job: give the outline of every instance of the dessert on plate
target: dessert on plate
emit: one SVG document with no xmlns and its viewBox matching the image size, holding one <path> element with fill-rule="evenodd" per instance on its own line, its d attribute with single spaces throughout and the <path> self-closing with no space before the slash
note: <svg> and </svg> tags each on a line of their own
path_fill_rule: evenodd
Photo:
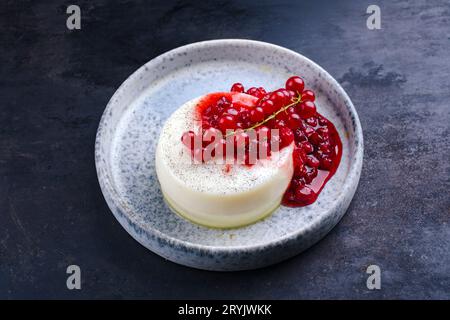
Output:
<svg viewBox="0 0 450 320">
<path fill-rule="evenodd" d="M 280 205 L 295 207 L 306 206 L 314 202 L 327 182 L 337 170 L 341 157 L 342 147 L 338 132 L 332 123 L 316 111 L 314 92 L 305 88 L 303 79 L 294 75 L 286 81 L 285 87 L 269 92 L 263 88 L 251 87 L 246 91 L 241 83 L 232 84 L 231 91 L 210 93 L 187 102 L 174 112 L 165 123 L 160 135 L 156 152 L 156 171 L 164 198 L 174 212 L 198 224 L 218 228 L 239 227 L 253 223 L 269 215 Z"/>
</svg>

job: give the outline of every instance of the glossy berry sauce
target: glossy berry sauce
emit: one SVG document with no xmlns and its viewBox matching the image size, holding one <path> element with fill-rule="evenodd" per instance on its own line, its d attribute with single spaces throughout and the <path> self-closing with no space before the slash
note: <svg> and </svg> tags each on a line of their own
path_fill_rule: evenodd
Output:
<svg viewBox="0 0 450 320">
<path fill-rule="evenodd" d="M 271 139 L 278 139 L 280 150 L 294 142 L 293 160 L 294 173 L 289 186 L 283 196 L 282 204 L 291 207 L 307 206 L 315 201 L 327 182 L 335 173 L 339 165 L 342 155 L 342 144 L 338 133 L 334 125 L 327 119 L 317 112 L 315 104 L 315 93 L 311 90 L 305 89 L 303 79 L 297 76 L 293 76 L 286 81 L 285 87 L 268 93 L 263 87 L 251 87 L 246 91 L 241 83 L 234 83 L 230 92 L 213 93 L 206 96 L 196 106 L 195 117 L 201 124 L 201 133 L 204 137 L 214 130 L 218 130 L 226 136 L 226 130 L 235 130 L 232 140 L 236 148 L 245 148 L 245 165 L 253 165 L 248 163 L 249 137 L 245 130 L 251 128 L 255 129 L 258 148 L 265 143 L 264 155 L 259 153 L 257 159 L 271 157 Z M 212 142 L 206 141 L 194 148 L 193 139 L 201 134 L 189 131 L 184 133 L 181 140 L 191 150 L 192 156 L 204 162 L 208 161 L 205 157 L 205 148 Z M 225 155 L 226 145 L 230 140 L 223 139 L 212 143 L 221 144 Z M 270 137 L 270 129 L 279 129 L 279 136 Z"/>
<path fill-rule="evenodd" d="M 293 153 L 294 161 L 294 175 L 288 188 L 283 195 L 282 205 L 293 207 L 304 206 L 314 203 L 318 196 L 326 184 L 336 172 L 342 156 L 342 144 L 336 129 L 330 121 L 319 115 L 323 122 L 327 121 L 326 126 L 319 126 L 315 127 L 316 130 L 320 128 L 327 128 L 329 136 L 328 140 L 330 145 L 330 150 L 327 154 L 327 159 L 320 149 L 322 148 L 320 143 L 316 143 L 315 139 L 308 140 L 314 150 L 310 152 L 305 156 L 306 151 L 299 156 L 304 161 L 299 161 L 295 153 L 297 149 Z M 319 160 L 318 168 L 312 160 L 312 156 Z M 299 142 L 296 138 L 296 144 Z"/>
</svg>

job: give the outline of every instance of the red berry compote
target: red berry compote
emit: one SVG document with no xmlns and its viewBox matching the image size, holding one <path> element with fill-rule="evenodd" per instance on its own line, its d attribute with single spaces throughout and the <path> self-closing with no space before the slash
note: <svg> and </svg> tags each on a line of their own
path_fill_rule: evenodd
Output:
<svg viewBox="0 0 450 320">
<path fill-rule="evenodd" d="M 240 82 L 232 85 L 230 92 L 225 92 L 210 94 L 200 101 L 196 108 L 196 116 L 201 123 L 199 132 L 189 131 L 184 133 L 181 139 L 184 145 L 191 150 L 192 157 L 202 162 L 206 162 L 215 156 L 214 152 L 206 154 L 209 145 L 214 144 L 214 150 L 221 150 L 220 157 L 226 158 L 231 156 L 237 159 L 239 154 L 243 155 L 242 165 L 252 166 L 254 162 L 271 156 L 275 146 L 278 151 L 294 143 L 292 155 L 293 159 L 294 172 L 290 183 L 283 196 L 282 205 L 293 207 L 305 206 L 311 204 L 315 201 L 327 182 L 335 173 L 339 165 L 342 154 L 342 144 L 338 133 L 334 125 L 317 111 L 315 103 L 316 95 L 311 89 L 305 89 L 304 79 L 294 75 L 287 80 L 284 87 L 271 91 L 267 91 L 262 87 L 252 87 L 246 90 Z M 232 155 L 228 154 L 228 144 L 233 144 Z M 205 139 L 205 137 L 212 136 L 218 137 L 217 133 L 221 138 L 215 139 Z M 201 139 L 201 143 L 193 143 L 197 138 Z M 252 158 L 252 151 L 256 151 L 256 156 Z"/>
</svg>

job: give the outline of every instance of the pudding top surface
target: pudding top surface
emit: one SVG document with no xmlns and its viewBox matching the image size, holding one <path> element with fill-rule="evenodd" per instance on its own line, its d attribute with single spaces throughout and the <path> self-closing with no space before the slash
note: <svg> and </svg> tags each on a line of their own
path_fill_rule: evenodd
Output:
<svg viewBox="0 0 450 320">
<path fill-rule="evenodd" d="M 199 97 L 184 104 L 171 115 L 166 122 L 160 134 L 156 156 L 164 165 L 164 169 L 169 170 L 171 175 L 180 183 L 193 190 L 204 193 L 219 194 L 228 195 L 248 191 L 263 185 L 275 178 L 282 178 L 291 179 L 288 166 L 292 166 L 292 159 L 293 145 L 284 148 L 276 153 L 274 151 L 269 159 L 262 160 L 258 160 L 256 164 L 252 166 L 239 165 L 235 164 L 231 165 L 210 163 L 206 163 L 198 164 L 192 163 L 190 152 L 181 142 L 182 133 L 191 130 L 196 131 L 199 125 L 195 118 L 196 106 L 203 97 Z"/>
</svg>

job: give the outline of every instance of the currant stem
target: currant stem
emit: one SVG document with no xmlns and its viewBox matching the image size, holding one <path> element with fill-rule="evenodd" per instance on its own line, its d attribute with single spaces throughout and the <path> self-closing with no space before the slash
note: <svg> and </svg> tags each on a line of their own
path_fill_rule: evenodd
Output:
<svg viewBox="0 0 450 320">
<path fill-rule="evenodd" d="M 243 132 L 246 132 L 254 129 L 266 123 L 277 116 L 280 113 L 287 110 L 290 107 L 302 102 L 300 93 L 294 100 L 293 102 L 285 106 L 284 106 L 262 121 L 257 123 L 254 125 L 250 127 L 243 130 Z M 225 135 L 225 137 L 233 136 L 236 132 L 236 130 Z"/>
</svg>

